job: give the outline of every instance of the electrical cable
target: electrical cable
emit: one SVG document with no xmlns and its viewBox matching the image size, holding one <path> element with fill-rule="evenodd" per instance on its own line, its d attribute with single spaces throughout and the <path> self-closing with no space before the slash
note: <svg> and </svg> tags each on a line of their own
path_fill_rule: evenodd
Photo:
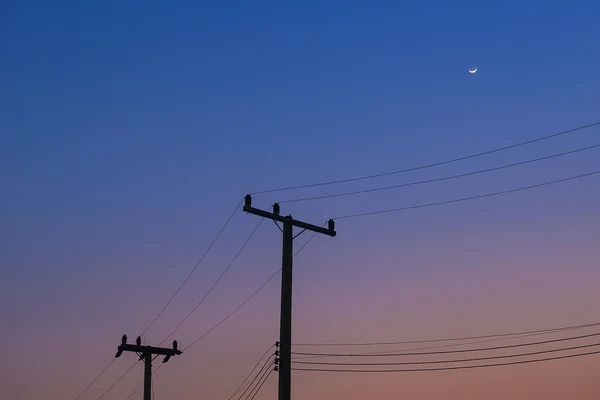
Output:
<svg viewBox="0 0 600 400">
<path fill-rule="evenodd" d="M 250 383 L 238 398 L 239 399 L 243 398 L 250 388 L 254 385 L 258 378 L 259 382 L 265 372 L 266 373 L 274 363 L 272 359 L 271 361 L 272 356 L 268 358 L 260 369 Z M 250 392 L 246 398 L 248 398 L 253 391 L 255 389 L 251 389 Z M 261 372 L 263 374 L 262 376 L 261 376 Z M 259 375 L 261 378 L 259 380 Z"/>
<path fill-rule="evenodd" d="M 457 341 L 492 338 L 511 336 L 530 334 L 547 333 L 557 331 L 579 329 L 600 326 L 600 321 L 592 323 L 543 329 L 517 332 L 512 332 L 496 334 L 447 338 L 437 339 L 401 341 L 377 342 L 331 343 L 293 343 L 292 346 L 306 346 L 310 347 L 323 346 L 329 347 L 332 346 L 366 346 L 385 345 L 408 344 L 436 343 L 438 342 Z"/>
<path fill-rule="evenodd" d="M 240 390 L 248 380 L 252 374 L 267 355 L 271 350 L 274 346 L 275 345 L 271 345 L 260 358 L 256 364 L 254 366 L 250 372 L 230 397 L 229 400 L 232 400 L 233 398 Z"/>
<path fill-rule="evenodd" d="M 600 332 L 589 334 L 564 338 L 533 342 L 483 348 L 474 348 L 454 350 L 426 352 L 396 353 L 375 354 L 339 353 L 316 353 L 292 352 L 292 354 L 301 355 L 321 355 L 331 357 L 386 357 L 409 356 L 437 355 L 442 354 L 451 354 L 471 352 L 488 351 L 522 347 L 554 343 L 593 337 L 600 336 Z"/>
<path fill-rule="evenodd" d="M 366 355 L 373 355 L 393 353 L 401 351 L 409 351 L 409 352 L 425 350 L 445 348 L 458 347 L 479 344 L 502 341 L 513 340 L 528 337 L 537 336 L 572 330 L 576 328 L 562 328 L 555 331 L 546 331 L 531 333 L 508 337 L 508 336 L 490 339 L 448 344 L 442 345 L 428 346 L 405 349 L 397 349 L 384 351 L 360 353 Z M 328 356 L 296 356 L 293 360 L 303 359 L 326 358 Z"/>
<path fill-rule="evenodd" d="M 592 344 L 582 345 L 563 348 L 537 351 L 533 352 L 507 355 L 481 357 L 465 359 L 426 361 L 404 362 L 391 362 L 369 363 L 336 362 L 329 362 L 317 361 L 313 362 L 309 361 L 292 361 L 292 363 L 297 364 L 322 365 L 372 366 L 406 365 L 437 364 L 481 361 L 508 358 L 522 357 L 559 352 L 600 346 L 600 343 L 594 343 Z"/>
<path fill-rule="evenodd" d="M 475 171 L 437 178 L 387 186 L 368 189 L 345 192 L 326 195 L 308 197 L 285 200 L 278 202 L 281 204 L 286 203 L 301 202 L 339 197 L 383 191 L 398 188 L 432 183 L 481 174 L 527 164 L 555 158 L 580 152 L 600 147 L 600 143 L 595 145 L 538 158 L 528 160 Z"/>
<path fill-rule="evenodd" d="M 117 359 L 113 357 L 111 360 L 102 370 L 87 386 L 76 398 L 75 400 L 79 400 L 87 391 L 100 377 L 115 361 Z"/>
<path fill-rule="evenodd" d="M 281 268 L 272 275 L 254 292 L 240 304 L 229 314 L 219 322 L 195 340 L 189 345 L 184 349 L 184 351 L 196 344 L 199 341 L 216 329 L 225 322 L 238 311 L 253 298 L 261 291 L 281 272 Z M 309 243 L 316 235 L 314 232 L 311 236 L 300 248 L 292 257 L 296 257 Z"/>
<path fill-rule="evenodd" d="M 264 219 L 261 218 L 257 224 L 254 229 L 248 237 L 239 250 L 231 261 L 211 287 L 205 294 L 201 299 L 192 309 L 182 321 L 172 330 L 170 334 L 165 337 L 160 343 L 159 346 L 160 346 L 180 328 L 184 324 L 211 293 L 215 288 L 234 263 L 238 258 L 260 226 Z"/>
<path fill-rule="evenodd" d="M 358 181 L 408 172 L 444 165 L 456 162 L 478 157 L 530 144 L 565 135 L 581 130 L 600 125 L 600 121 L 564 131 L 557 133 L 522 142 L 494 149 L 448 160 L 399 170 L 375 174 L 357 177 L 302 185 L 292 186 L 254 192 L 254 194 L 262 194 L 278 192 L 315 187 Z"/>
<path fill-rule="evenodd" d="M 472 196 L 438 202 L 421 204 L 405 207 L 382 210 L 346 215 L 334 218 L 334 220 L 346 219 L 372 215 L 396 212 L 429 207 L 442 205 L 460 202 L 477 199 L 507 194 L 551 185 L 595 175 L 600 173 L 600 170 L 599 170 L 588 173 L 569 177 L 552 181 L 548 181 L 543 183 L 526 186 L 518 188 Z"/>
<path fill-rule="evenodd" d="M 300 368 L 296 368 L 292 367 L 292 370 L 299 371 L 328 372 L 368 373 L 384 373 L 416 372 L 441 371 L 482 368 L 491 367 L 506 366 L 522 364 L 534 363 L 565 359 L 574 358 L 592 355 L 600 354 L 599 350 L 594 352 L 580 353 L 571 355 L 559 356 L 540 359 L 518 361 L 492 364 L 474 365 L 451 367 L 428 368 L 420 369 L 402 369 L 394 370 L 390 369 L 378 370 L 361 370 L 339 369 L 322 369 Z"/>
<path fill-rule="evenodd" d="M 213 247 L 237 211 L 244 199 L 242 198 L 237 204 L 211 243 L 201 257 L 187 276 L 163 307 L 146 328 L 140 335 L 141 336 L 153 325 L 164 312 L 188 281 Z M 237 257 L 237 255 L 217 280 L 208 292 L 204 297 L 172 333 L 163 340 L 159 345 L 160 346 L 186 321 L 212 291 L 233 263 Z M 257 226 L 239 252 L 238 255 L 243 249 L 258 227 Z M 106 367 L 96 379 L 107 369 Z M 119 380 L 130 371 L 129 369 Z M 112 389 L 113 385 L 108 390 Z"/>
<path fill-rule="evenodd" d="M 127 370 L 110 386 L 101 396 L 97 398 L 97 400 L 101 400 L 120 380 L 124 377 L 137 365 L 137 361 Z"/>
<path fill-rule="evenodd" d="M 200 336 L 184 349 L 183 351 L 185 351 L 194 345 L 205 337 L 211 333 L 230 318 L 246 304 L 256 296 L 260 292 L 281 272 L 281 268 L 268 278 L 260 287 L 241 303 L 232 311 L 224 318 Z M 316 235 L 314 232 L 313 234 L 301 247 L 293 256 L 297 256 L 308 244 Z M 125 400 L 129 400 L 143 385 L 139 385 Z M 154 371 L 157 372 L 160 366 Z"/>
<path fill-rule="evenodd" d="M 174 299 L 191 277 L 197 269 L 200 264 L 217 241 L 224 230 L 228 225 L 234 215 L 243 201 L 243 197 L 238 204 L 237 204 L 220 230 L 194 267 L 184 280 L 179 287 L 163 307 L 159 313 L 155 317 L 142 333 L 143 334 L 151 327 L 162 314 Z"/>
<path fill-rule="evenodd" d="M 259 384 L 257 389 L 249 400 L 253 400 L 258 393 L 261 389 L 265 382 L 267 381 L 271 374 L 274 370 L 272 368 L 260 384 Z"/>
</svg>

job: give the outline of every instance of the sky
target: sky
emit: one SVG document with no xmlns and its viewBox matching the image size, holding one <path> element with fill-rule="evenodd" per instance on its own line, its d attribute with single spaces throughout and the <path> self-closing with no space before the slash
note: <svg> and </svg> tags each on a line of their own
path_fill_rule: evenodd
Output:
<svg viewBox="0 0 600 400">
<path fill-rule="evenodd" d="M 209 2 L 109 1 L 90 3 L 4 0 L 0 5 L 0 339 L 6 344 L 0 370 L 1 397 L 13 399 L 75 399 L 112 358 L 124 332 L 133 340 L 150 323 L 198 262 L 230 214 L 237 208 L 228 226 L 168 308 L 144 334 L 145 343 L 158 345 L 192 310 L 232 260 L 261 218 L 241 212 L 240 199 L 252 192 L 255 207 L 267 209 L 275 202 L 379 187 L 464 173 L 599 144 L 600 125 L 525 146 L 434 168 L 335 185 L 260 194 L 264 190 L 364 176 L 438 162 L 517 143 L 600 121 L 598 106 L 600 55 L 597 50 L 600 4 L 594 1 L 546 2 L 413 2 L 303 1 Z M 514 332 L 598 322 L 600 174 L 531 190 L 441 206 L 337 220 L 335 238 L 316 235 L 294 260 L 293 343 L 402 341 Z M 265 220 L 216 287 L 173 336 L 187 350 L 156 372 L 153 385 L 157 399 L 228 399 L 269 345 L 278 339 L 280 275 L 214 331 L 199 339 L 260 287 L 281 265 L 281 232 Z M 293 373 L 293 399 L 396 399 L 402 396 L 421 399 L 598 399 L 600 355 L 519 366 L 419 373 Z M 600 171 L 597 148 L 574 154 L 460 179 L 351 196 L 281 204 L 281 213 L 318 225 L 330 218 L 474 196 Z M 80 398 L 97 400 L 135 361 L 134 354 L 123 354 Z M 143 381 L 141 362 L 101 398 L 123 400 Z M 277 382 L 272 374 L 255 400 L 276 398 Z M 305 232 L 294 243 L 296 251 L 311 237 Z"/>
</svg>

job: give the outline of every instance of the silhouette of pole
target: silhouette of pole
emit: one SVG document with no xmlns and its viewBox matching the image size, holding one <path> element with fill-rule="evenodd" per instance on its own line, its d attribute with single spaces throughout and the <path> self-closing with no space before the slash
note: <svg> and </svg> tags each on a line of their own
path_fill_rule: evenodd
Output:
<svg viewBox="0 0 600 400">
<path fill-rule="evenodd" d="M 273 204 L 273 213 L 251 207 L 251 195 L 246 195 L 243 211 L 279 222 L 283 224 L 282 274 L 281 295 L 280 330 L 279 377 L 279 381 L 278 400 L 291 400 L 291 336 L 292 314 L 292 285 L 293 265 L 292 261 L 293 255 L 293 227 L 295 226 L 300 228 L 334 237 L 336 233 L 333 220 L 328 220 L 328 229 L 293 219 L 290 215 L 281 217 L 278 203 Z"/>
<path fill-rule="evenodd" d="M 141 346 L 141 337 L 136 338 L 136 344 L 127 344 L 127 336 L 123 334 L 121 344 L 119 347 L 115 357 L 120 357 L 124 351 L 134 352 L 139 356 L 139 360 L 144 360 L 144 400 L 151 400 L 152 390 L 152 355 L 164 355 L 163 363 L 165 363 L 173 356 L 183 354 L 178 348 L 178 344 L 177 341 L 173 341 L 173 348 L 163 348 L 148 346 Z"/>
<path fill-rule="evenodd" d="M 279 384 L 279 400 L 290 400 L 291 396 L 291 335 L 292 313 L 292 276 L 293 232 L 293 221 L 291 217 L 286 217 L 283 223 L 283 239 L 282 262 L 281 297 L 280 326 L 280 361 Z"/>
<path fill-rule="evenodd" d="M 151 400 L 152 376 L 152 355 L 150 352 L 146 352 L 143 356 L 144 356 L 144 400 Z"/>
</svg>

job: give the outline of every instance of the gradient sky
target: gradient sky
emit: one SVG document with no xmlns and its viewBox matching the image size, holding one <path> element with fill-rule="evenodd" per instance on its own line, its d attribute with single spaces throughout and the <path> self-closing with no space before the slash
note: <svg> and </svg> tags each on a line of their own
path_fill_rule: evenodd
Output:
<svg viewBox="0 0 600 400">
<path fill-rule="evenodd" d="M 242 196 L 249 192 L 382 172 L 448 159 L 558 132 L 599 120 L 600 66 L 598 1 L 396 2 L 315 1 L 293 2 L 132 2 L 4 1 L 0 5 L 0 337 L 5 346 L 0 371 L 0 394 L 8 400 L 73 400 L 111 359 L 124 332 L 132 339 L 149 323 L 193 267 Z M 599 321 L 600 177 L 595 176 L 526 192 L 438 207 L 338 221 L 336 238 L 316 237 L 295 260 L 293 342 L 409 340 L 526 330 Z M 515 367 L 415 374 L 333 375 L 299 372 L 293 375 L 293 399 L 441 399 L 588 400 L 600 398 L 600 356 Z M 157 399 L 227 399 L 267 347 L 278 338 L 279 276 L 232 318 L 154 375 Z M 282 205 L 282 212 L 316 224 L 336 216 L 482 194 L 599 170 L 598 149 L 582 153 L 474 177 L 359 196 Z M 234 309 L 281 266 L 281 233 L 266 220 L 222 282 L 174 336 L 186 346 Z M 342 185 L 254 196 L 254 206 L 267 208 L 275 201 L 431 178 L 514 162 L 599 143 L 600 126 L 559 138 L 439 168 Z M 149 344 L 158 344 L 189 312 L 231 260 L 259 219 L 240 211 L 177 298 L 145 336 Z M 125 353 L 81 399 L 96 400 L 135 360 Z M 107 400 L 124 400 L 143 380 L 140 364 L 103 398 Z M 272 377 L 255 400 L 276 397 L 276 379 Z M 305 234 L 296 239 L 296 249 L 309 237 Z"/>
</svg>

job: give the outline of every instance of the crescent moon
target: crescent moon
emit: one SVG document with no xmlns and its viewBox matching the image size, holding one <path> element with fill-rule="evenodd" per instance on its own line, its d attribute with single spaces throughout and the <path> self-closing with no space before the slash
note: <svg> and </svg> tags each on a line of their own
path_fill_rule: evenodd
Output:
<svg viewBox="0 0 600 400">
<path fill-rule="evenodd" d="M 476 73 L 478 68 L 476 68 L 472 70 L 469 69 L 468 71 L 471 75 L 472 74 Z"/>
</svg>

